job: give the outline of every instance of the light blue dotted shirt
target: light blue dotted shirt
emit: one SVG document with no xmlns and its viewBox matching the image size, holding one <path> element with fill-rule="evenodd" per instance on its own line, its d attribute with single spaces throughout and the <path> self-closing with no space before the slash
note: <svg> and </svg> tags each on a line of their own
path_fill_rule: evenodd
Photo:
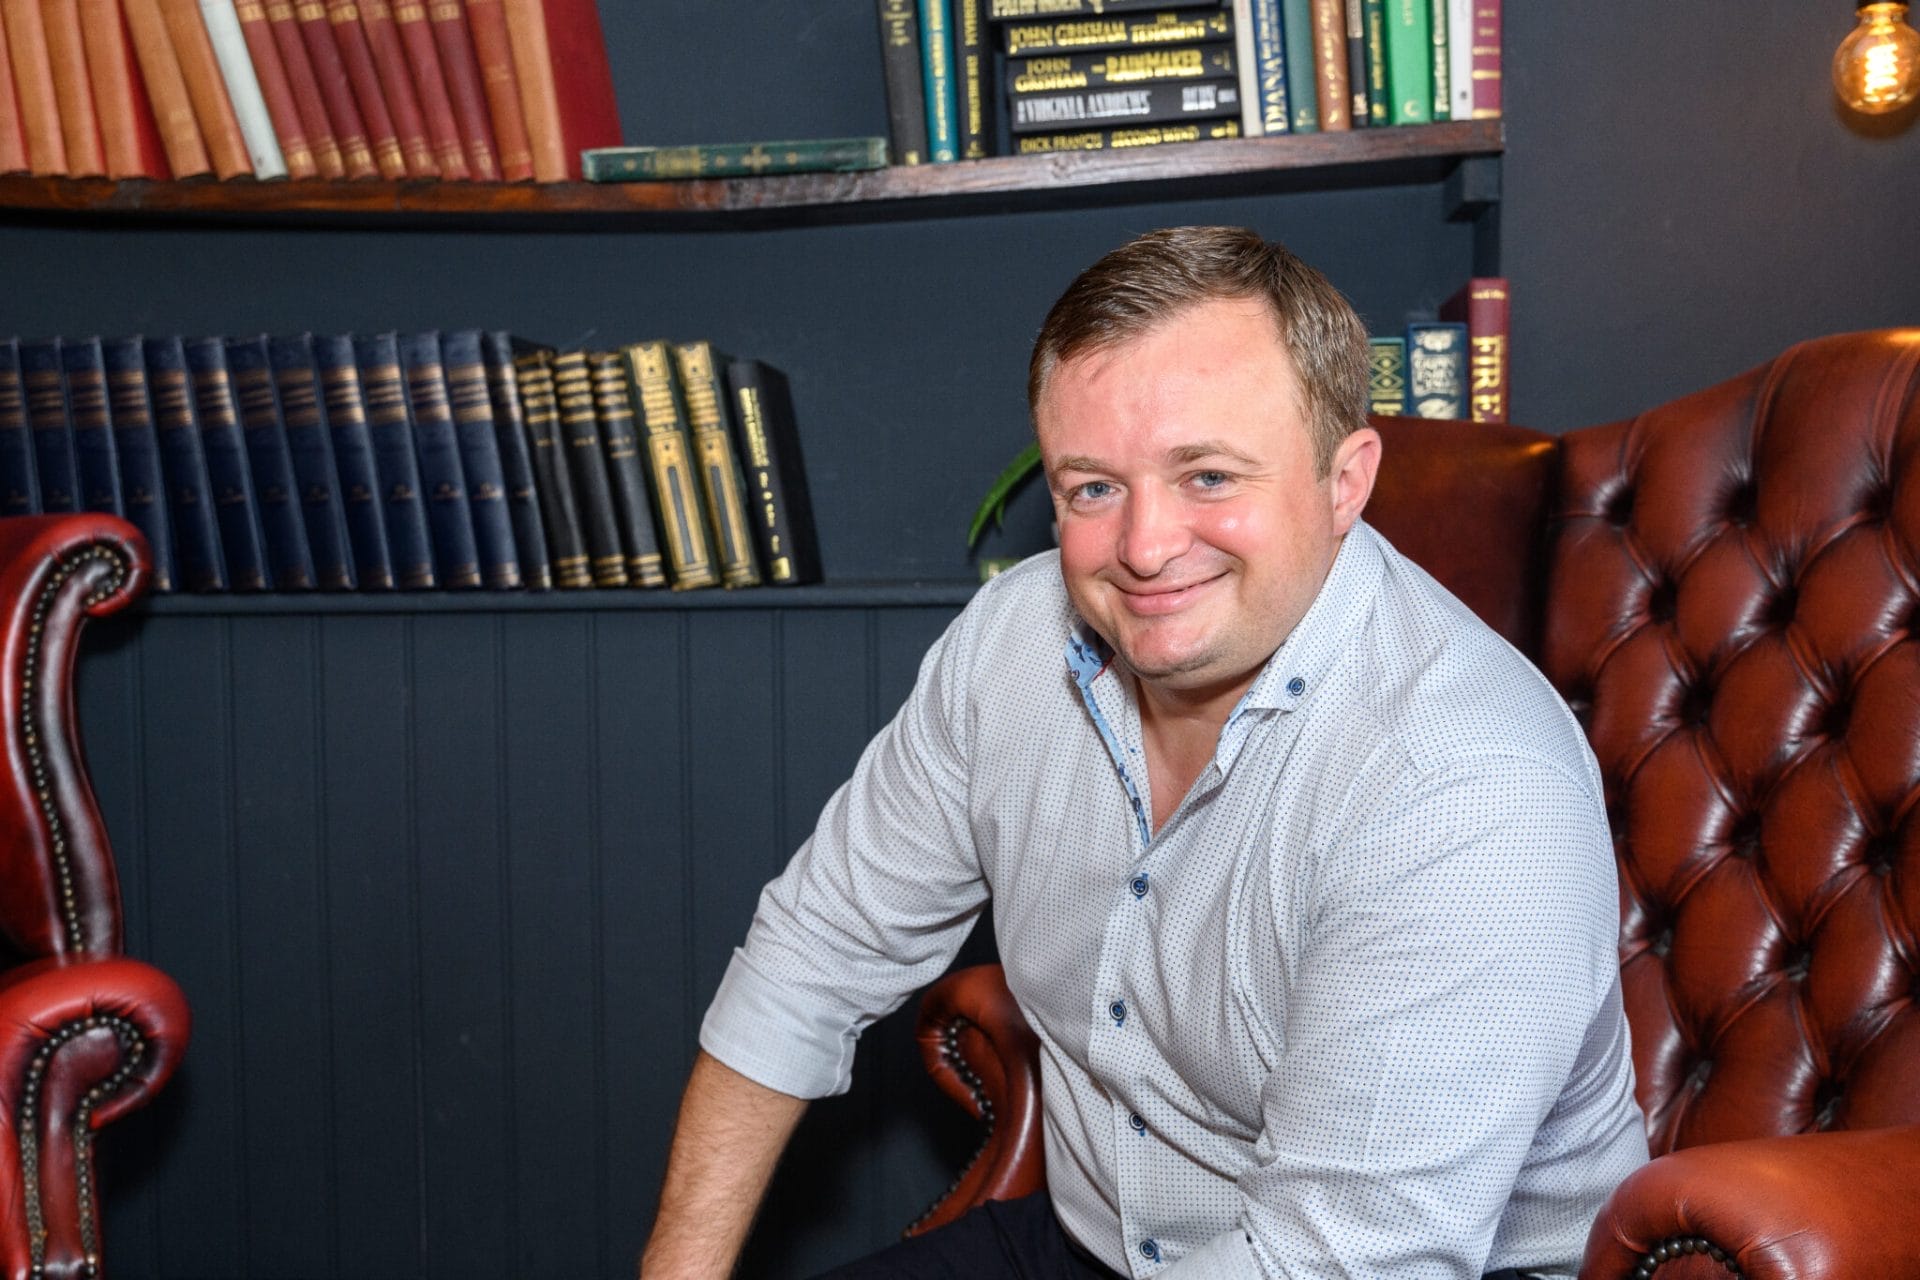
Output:
<svg viewBox="0 0 1920 1280">
<path fill-rule="evenodd" d="M 989 897 L 1010 987 L 1042 1043 L 1048 1189 L 1065 1228 L 1112 1268 L 1138 1276 L 1471 1280 L 1501 1267 L 1572 1276 L 1590 1225 L 1612 1187 L 1648 1157 L 1633 1081 L 1616 964 L 1617 884 L 1598 771 L 1575 720 L 1538 672 L 1420 569 L 1357 523 L 1313 605 L 1230 716 L 1212 762 L 1156 836 L 1135 694 L 1067 601 L 1055 555 L 1038 556 L 989 583 L 928 653 L 909 701 L 868 749 L 784 874 L 769 885 L 701 1029 L 706 1050 L 760 1083 L 804 1098 L 844 1091 L 859 1032 L 944 970 Z"/>
</svg>

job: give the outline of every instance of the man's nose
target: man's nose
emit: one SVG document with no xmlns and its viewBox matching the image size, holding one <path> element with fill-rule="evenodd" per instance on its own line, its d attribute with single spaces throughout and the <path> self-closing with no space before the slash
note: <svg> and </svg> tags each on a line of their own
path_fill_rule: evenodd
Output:
<svg viewBox="0 0 1920 1280">
<path fill-rule="evenodd" d="M 1127 501 L 1118 550 L 1119 559 L 1136 577 L 1153 578 L 1186 551 L 1192 542 L 1183 505 L 1173 496 L 1150 487 L 1132 492 Z"/>
</svg>

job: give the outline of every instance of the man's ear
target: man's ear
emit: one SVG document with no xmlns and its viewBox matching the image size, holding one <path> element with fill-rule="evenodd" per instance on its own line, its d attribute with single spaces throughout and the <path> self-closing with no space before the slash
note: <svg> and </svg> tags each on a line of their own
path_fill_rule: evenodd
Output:
<svg viewBox="0 0 1920 1280">
<path fill-rule="evenodd" d="M 1378 432 L 1369 426 L 1351 433 L 1337 447 L 1330 470 L 1330 490 L 1336 535 L 1344 535 L 1359 517 L 1369 498 L 1375 481 L 1382 450 L 1382 441 Z"/>
</svg>

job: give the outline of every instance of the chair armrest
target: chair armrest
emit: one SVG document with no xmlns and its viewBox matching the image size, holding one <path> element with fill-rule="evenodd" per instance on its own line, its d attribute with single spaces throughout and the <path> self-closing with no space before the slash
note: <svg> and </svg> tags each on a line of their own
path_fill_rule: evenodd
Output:
<svg viewBox="0 0 1920 1280">
<path fill-rule="evenodd" d="M 922 1001 L 917 1033 L 927 1071 L 943 1091 L 987 1127 L 984 1143 L 946 1194 L 907 1230 L 914 1236 L 952 1221 L 971 1208 L 991 1200 L 1015 1199 L 1045 1188 L 1038 1042 L 1006 985 L 1000 965 L 985 965 L 954 971 L 929 988 Z"/>
<path fill-rule="evenodd" d="M 9 971 L 0 980 L 0 1113 L 12 1122 L 0 1136 L 0 1274 L 7 1276 L 72 1276 L 100 1274 L 101 1230 L 92 1148 L 94 1131 L 145 1103 L 167 1081 L 180 1061 L 190 1030 L 190 1013 L 178 985 L 152 966 L 126 957 L 40 960 Z"/>
<path fill-rule="evenodd" d="M 1920 1214 L 1915 1213 L 1914 1188 L 1920 1185 L 1920 1126 L 1809 1134 L 1695 1146 L 1656 1159 L 1629 1177 L 1612 1195 L 1589 1234 L 1581 1279 L 1741 1276 L 1751 1280 L 1823 1280 L 1912 1274 L 1913 1260 L 1920 1255 Z"/>
</svg>

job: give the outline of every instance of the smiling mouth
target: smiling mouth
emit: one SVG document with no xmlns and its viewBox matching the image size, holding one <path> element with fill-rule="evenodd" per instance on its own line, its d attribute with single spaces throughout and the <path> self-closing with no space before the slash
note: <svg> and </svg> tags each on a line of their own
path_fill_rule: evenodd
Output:
<svg viewBox="0 0 1920 1280">
<path fill-rule="evenodd" d="M 1216 576 L 1171 588 L 1159 587 L 1149 590 L 1143 590 L 1117 587 L 1130 611 L 1137 614 L 1155 615 L 1176 612 L 1185 607 L 1220 578 Z"/>
</svg>

